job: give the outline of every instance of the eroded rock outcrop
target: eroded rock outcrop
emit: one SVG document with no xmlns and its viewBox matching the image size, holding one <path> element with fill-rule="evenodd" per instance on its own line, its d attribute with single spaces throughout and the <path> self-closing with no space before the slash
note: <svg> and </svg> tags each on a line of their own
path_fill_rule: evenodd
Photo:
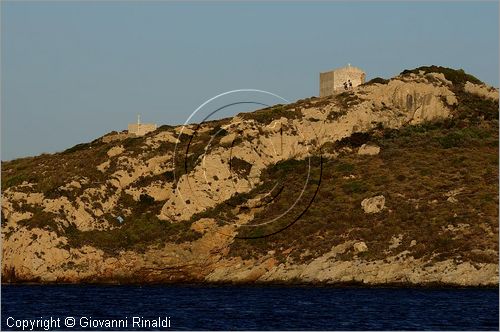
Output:
<svg viewBox="0 0 500 332">
<path fill-rule="evenodd" d="M 417 284 L 438 283 L 467 286 L 498 285 L 498 232 L 492 198 L 497 191 L 498 159 L 488 158 L 495 150 L 498 137 L 495 109 L 483 114 L 481 120 L 452 122 L 465 116 L 457 113 L 465 96 L 476 96 L 498 103 L 498 90 L 468 81 L 458 84 L 439 72 L 414 71 L 396 77 L 383 84 L 367 84 L 337 96 L 308 99 L 205 124 L 173 127 L 165 126 L 140 138 L 116 133 L 54 155 L 45 155 L 8 162 L 3 168 L 2 213 L 2 268 L 4 281 L 75 282 L 292 282 L 335 283 L 354 282 L 366 284 L 403 283 Z M 446 122 L 445 130 L 421 134 L 428 122 Z M 443 160 L 451 162 L 436 171 L 440 181 L 426 181 Z M 482 167 L 465 176 L 463 170 L 471 166 L 475 158 Z M 310 202 L 320 202 L 318 208 L 309 210 Z M 463 196 L 468 205 L 452 204 L 461 201 Z M 476 123 L 473 129 L 464 129 L 469 123 Z M 466 187 L 455 182 L 471 183 Z"/>
<path fill-rule="evenodd" d="M 358 150 L 358 154 L 361 155 L 376 155 L 380 153 L 380 147 L 379 147 L 375 145 L 371 145 L 363 144 Z"/>
<path fill-rule="evenodd" d="M 377 213 L 383 210 L 385 206 L 385 197 L 382 195 L 378 195 L 380 196 L 376 196 L 369 198 L 364 199 L 361 203 L 361 205 L 365 213 Z"/>
</svg>

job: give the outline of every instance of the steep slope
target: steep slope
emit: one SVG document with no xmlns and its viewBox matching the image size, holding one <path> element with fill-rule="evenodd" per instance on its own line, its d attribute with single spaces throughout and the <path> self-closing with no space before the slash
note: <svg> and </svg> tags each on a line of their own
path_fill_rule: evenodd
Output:
<svg viewBox="0 0 500 332">
<path fill-rule="evenodd" d="M 472 76 L 460 71 L 435 66 L 406 71 L 391 80 L 376 79 L 351 91 L 325 98 L 310 98 L 287 105 L 280 105 L 226 119 L 185 127 L 163 126 L 143 137 L 135 138 L 122 133 L 112 133 L 87 144 L 81 144 L 60 153 L 2 162 L 2 263 L 3 281 L 79 282 L 168 282 L 191 281 L 226 282 L 362 282 L 368 284 L 403 283 L 423 284 L 494 285 L 498 284 L 498 90 L 486 86 Z"/>
</svg>

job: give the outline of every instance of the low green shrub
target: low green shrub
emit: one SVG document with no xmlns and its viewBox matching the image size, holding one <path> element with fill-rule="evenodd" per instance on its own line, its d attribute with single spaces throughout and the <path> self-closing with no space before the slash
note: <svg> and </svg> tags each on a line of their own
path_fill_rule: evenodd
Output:
<svg viewBox="0 0 500 332">
<path fill-rule="evenodd" d="M 241 117 L 245 120 L 254 120 L 259 123 L 266 125 L 270 124 L 273 121 L 284 117 L 288 119 L 301 119 L 303 116 L 302 112 L 298 111 L 299 110 L 289 109 L 295 104 L 285 105 L 278 104 L 268 108 L 249 113 L 241 113 L 237 115 Z"/>
<path fill-rule="evenodd" d="M 177 243 L 196 240 L 202 235 L 190 229 L 191 223 L 186 222 L 174 223 L 159 220 L 156 216 L 148 214 L 144 214 L 138 216 L 125 218 L 123 224 L 110 230 L 102 230 L 80 231 L 72 224 L 64 230 L 69 243 L 71 247 L 80 247 L 84 245 L 90 245 L 103 250 L 110 254 L 116 254 L 121 250 L 133 250 L 143 252 L 149 247 L 153 245 L 160 245 L 167 242 L 173 242 Z"/>
<path fill-rule="evenodd" d="M 363 84 L 364 85 L 381 84 L 388 84 L 390 80 L 379 77 L 376 77 Z"/>
<path fill-rule="evenodd" d="M 237 174 L 242 177 L 247 178 L 250 173 L 252 166 L 250 163 L 242 159 L 236 157 L 232 157 L 230 161 L 230 169 Z"/>
<path fill-rule="evenodd" d="M 367 191 L 367 186 L 364 182 L 355 180 L 356 181 L 350 181 L 344 184 L 343 184 L 342 188 L 344 192 L 344 193 L 349 194 L 359 193 L 363 193 Z"/>
<path fill-rule="evenodd" d="M 484 83 L 472 75 L 468 74 L 462 69 L 455 69 L 444 67 L 432 65 L 433 66 L 423 66 L 410 70 L 405 70 L 399 74 L 404 75 L 412 73 L 417 74 L 421 71 L 428 73 L 440 73 L 444 74 L 445 78 L 450 81 L 455 85 L 464 85 L 468 81 L 472 83 L 479 84 Z"/>
</svg>

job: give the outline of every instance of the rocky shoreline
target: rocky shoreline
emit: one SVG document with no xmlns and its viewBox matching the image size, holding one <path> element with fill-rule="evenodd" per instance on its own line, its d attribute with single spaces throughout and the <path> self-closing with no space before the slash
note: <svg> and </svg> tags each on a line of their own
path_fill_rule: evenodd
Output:
<svg viewBox="0 0 500 332">
<path fill-rule="evenodd" d="M 129 269 L 122 267 L 100 269 L 96 266 L 86 271 L 59 271 L 55 274 L 41 274 L 37 276 L 30 274 L 22 275 L 13 271 L 3 271 L 3 284 L 123 284 L 146 285 L 162 284 L 177 285 L 191 284 L 208 285 L 260 285 L 267 286 L 280 285 L 346 287 L 365 287 L 428 288 L 499 288 L 498 265 L 482 263 L 472 264 L 468 262 L 457 264 L 452 260 L 437 262 L 424 262 L 410 258 L 392 257 L 383 261 L 366 261 L 355 259 L 349 261 L 335 260 L 335 256 L 342 252 L 336 247 L 326 254 L 306 264 L 298 265 L 279 263 L 272 257 L 267 257 L 257 261 L 242 261 L 238 259 L 229 259 L 215 260 L 208 265 L 178 265 L 182 262 L 159 267 L 158 261 L 154 267 L 143 261 L 133 262 L 138 265 L 136 269 Z M 203 261 L 207 262 L 210 258 L 204 257 Z"/>
<path fill-rule="evenodd" d="M 365 284 L 361 282 L 340 282 L 336 283 L 320 282 L 309 282 L 309 283 L 298 281 L 276 282 L 207 282 L 194 281 L 174 282 L 155 282 L 143 283 L 131 280 L 130 282 L 102 281 L 92 282 L 48 282 L 26 281 L 1 282 L 1 286 L 31 286 L 51 286 L 55 285 L 59 286 L 78 285 L 85 286 L 89 285 L 112 286 L 158 286 L 205 287 L 289 287 L 293 288 L 297 287 L 334 288 L 352 288 L 375 289 L 499 289 L 499 285 L 465 285 L 435 282 L 418 284 L 400 282 L 402 283 L 370 284 Z"/>
</svg>

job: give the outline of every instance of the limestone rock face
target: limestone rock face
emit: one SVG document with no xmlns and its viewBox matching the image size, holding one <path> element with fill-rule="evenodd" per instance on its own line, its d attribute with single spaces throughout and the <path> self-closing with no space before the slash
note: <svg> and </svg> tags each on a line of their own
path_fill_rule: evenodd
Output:
<svg viewBox="0 0 500 332">
<path fill-rule="evenodd" d="M 327 283 L 358 282 L 368 285 L 378 285 L 386 283 L 403 284 L 421 284 L 440 283 L 459 286 L 474 286 L 496 285 L 498 281 L 498 265 L 481 263 L 474 266 L 468 262 L 458 264 L 451 259 L 428 265 L 421 260 L 406 256 L 404 252 L 398 256 L 390 256 L 385 259 L 368 262 L 358 258 L 348 261 L 336 259 L 338 254 L 342 253 L 346 248 L 353 246 L 353 242 L 347 242 L 333 248 L 330 252 L 307 263 L 301 264 L 282 263 L 278 264 L 273 258 L 266 258 L 256 261 L 243 261 L 234 259 L 226 264 L 219 263 L 204 280 L 212 282 L 225 282 L 229 281 L 238 283 L 251 281 L 256 282 L 281 282 L 289 280 L 299 280 L 312 283 Z M 359 252 L 365 252 L 367 247 L 358 242 Z"/>
<path fill-rule="evenodd" d="M 483 97 L 494 100 L 499 100 L 499 90 L 492 87 L 488 87 L 483 84 L 482 85 L 476 84 L 470 82 L 466 82 L 464 87 L 465 91 Z"/>
<path fill-rule="evenodd" d="M 385 85 L 373 86 L 369 86 L 362 89 L 374 107 L 378 109 L 382 109 L 386 112 L 396 114 L 410 114 L 409 123 L 416 124 L 438 117 L 444 118 L 449 117 L 450 113 L 449 107 L 457 103 L 457 98 L 446 83 L 442 83 L 436 86 L 429 83 L 425 77 L 398 77 Z"/>
<path fill-rule="evenodd" d="M 383 210 L 385 205 L 385 197 L 382 195 L 378 195 L 380 196 L 376 196 L 369 198 L 364 199 L 361 203 L 361 205 L 365 213 L 377 213 Z"/>
<path fill-rule="evenodd" d="M 375 145 L 373 145 L 363 144 L 358 150 L 358 155 L 375 155 L 379 154 L 380 150 L 380 147 Z"/>
</svg>

